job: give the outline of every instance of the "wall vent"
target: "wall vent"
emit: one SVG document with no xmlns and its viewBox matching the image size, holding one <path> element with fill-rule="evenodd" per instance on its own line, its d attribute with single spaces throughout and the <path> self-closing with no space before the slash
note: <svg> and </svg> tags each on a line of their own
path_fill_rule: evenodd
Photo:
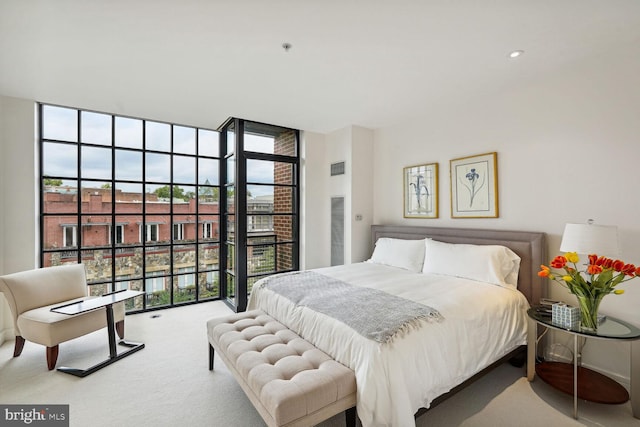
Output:
<svg viewBox="0 0 640 427">
<path fill-rule="evenodd" d="M 344 197 L 331 197 L 331 264 L 332 266 L 345 264 L 344 263 Z"/>
<path fill-rule="evenodd" d="M 345 163 L 344 161 L 342 162 L 332 163 L 331 166 L 331 176 L 342 175 L 346 174 L 345 173 Z"/>
</svg>

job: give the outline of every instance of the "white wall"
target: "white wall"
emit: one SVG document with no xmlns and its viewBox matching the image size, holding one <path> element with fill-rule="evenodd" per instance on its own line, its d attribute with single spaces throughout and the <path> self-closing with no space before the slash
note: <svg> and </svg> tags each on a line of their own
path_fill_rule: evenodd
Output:
<svg viewBox="0 0 640 427">
<path fill-rule="evenodd" d="M 326 159 L 326 150 L 325 135 L 309 132 L 302 132 L 301 139 L 301 222 L 302 226 L 300 230 L 300 269 L 314 268 L 328 265 L 330 257 L 330 240 L 324 237 L 330 235 L 330 207 L 326 202 L 329 192 L 327 179 L 329 163 Z"/>
<path fill-rule="evenodd" d="M 608 56 L 577 63 L 557 74 L 540 78 L 537 83 L 489 99 L 469 100 L 455 111 L 432 112 L 393 127 L 377 130 L 375 134 L 374 223 L 543 231 L 548 234 L 548 255 L 559 255 L 559 245 L 565 222 L 584 222 L 591 217 L 598 223 L 619 226 L 622 259 L 640 266 L 640 208 L 638 164 L 640 160 L 640 57 L 629 55 L 622 49 Z M 451 219 L 450 212 L 449 163 L 451 159 L 494 151 L 498 152 L 500 215 L 499 219 Z M 402 218 L 402 167 L 422 163 L 440 163 L 440 219 L 420 220 Z M 623 379 L 629 378 L 629 344 L 589 340 L 584 350 L 584 363 Z M 623 296 L 607 296 L 601 306 L 602 312 L 624 319 L 640 327 L 640 278 L 621 286 L 627 291 Z M 549 284 L 552 296 L 575 304 L 575 300 L 559 284 Z M 558 333 L 555 338 L 562 344 L 571 342 Z"/>
<path fill-rule="evenodd" d="M 370 228 L 373 218 L 373 189 L 372 185 L 373 145 L 373 132 L 368 129 L 356 126 L 349 126 L 326 135 L 325 141 L 326 157 L 326 165 L 322 168 L 323 174 L 317 178 L 328 182 L 328 192 L 325 211 L 328 219 L 330 214 L 330 197 L 345 196 L 345 227 L 344 264 L 362 261 L 368 258 L 371 252 L 370 239 Z M 345 175 L 330 176 L 330 164 L 345 161 Z M 327 266 L 330 262 L 330 257 L 322 264 L 317 266 Z M 355 219 L 358 214 L 363 219 Z"/>
<path fill-rule="evenodd" d="M 352 131 L 351 182 L 351 216 L 345 219 L 351 224 L 351 251 L 350 262 L 357 262 L 362 261 L 371 257 L 371 226 L 373 222 L 373 199 L 374 195 L 373 178 L 373 149 L 374 133 L 369 129 L 353 126 Z"/>
<path fill-rule="evenodd" d="M 0 96 L 0 275 L 33 268 L 37 262 L 36 248 L 37 218 L 36 196 L 34 191 L 37 174 L 35 156 L 35 103 L 31 101 Z M 4 298 L 0 296 L 0 342 L 11 336 L 13 327 L 8 306 Z"/>
</svg>

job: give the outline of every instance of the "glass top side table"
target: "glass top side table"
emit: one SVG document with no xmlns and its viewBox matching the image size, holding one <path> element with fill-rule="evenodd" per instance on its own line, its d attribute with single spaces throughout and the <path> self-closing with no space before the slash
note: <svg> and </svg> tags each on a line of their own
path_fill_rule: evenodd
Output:
<svg viewBox="0 0 640 427">
<path fill-rule="evenodd" d="M 574 401 L 573 417 L 578 419 L 577 404 L 578 397 L 602 403 L 624 403 L 628 398 L 628 393 L 621 385 L 603 375 L 582 367 L 578 367 L 578 337 L 612 340 L 631 341 L 631 402 L 634 418 L 640 418 L 640 340 L 640 329 L 619 319 L 609 316 L 599 325 L 597 331 L 582 330 L 578 327 L 569 329 L 552 323 L 552 317 L 531 307 L 528 311 L 528 344 L 527 377 L 529 381 L 533 381 L 536 373 L 552 386 L 560 390 L 571 394 L 567 387 L 566 381 L 556 380 L 552 374 L 561 373 L 557 377 L 569 378 L 573 380 L 572 388 Z M 570 364 L 553 362 L 544 362 L 537 367 L 535 361 L 537 350 L 538 325 L 551 329 L 561 331 L 573 335 L 573 373 Z M 600 400 L 600 397 L 590 398 L 589 391 L 606 392 L 606 397 L 614 400 Z M 580 388 L 579 379 L 589 383 L 589 387 Z"/>
</svg>

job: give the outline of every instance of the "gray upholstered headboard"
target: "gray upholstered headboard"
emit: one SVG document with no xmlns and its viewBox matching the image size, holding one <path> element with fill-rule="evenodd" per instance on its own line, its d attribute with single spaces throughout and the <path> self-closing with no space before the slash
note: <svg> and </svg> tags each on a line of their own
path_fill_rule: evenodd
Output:
<svg viewBox="0 0 640 427">
<path fill-rule="evenodd" d="M 379 225 L 372 225 L 372 245 L 381 237 L 386 237 L 406 239 L 421 239 L 427 237 L 440 241 L 451 243 L 461 243 L 493 245 L 502 245 L 508 247 L 521 257 L 520 271 L 518 279 L 518 290 L 524 294 L 531 304 L 537 304 L 541 297 L 546 296 L 546 284 L 543 278 L 538 277 L 537 273 L 541 264 L 549 263 L 546 257 L 546 250 L 545 233 L 536 232 L 475 229 L 445 228 L 420 226 Z"/>
</svg>

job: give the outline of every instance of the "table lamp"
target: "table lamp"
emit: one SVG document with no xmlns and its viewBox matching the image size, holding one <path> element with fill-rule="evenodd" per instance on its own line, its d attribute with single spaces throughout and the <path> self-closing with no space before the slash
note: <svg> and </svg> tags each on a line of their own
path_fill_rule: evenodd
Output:
<svg viewBox="0 0 640 427">
<path fill-rule="evenodd" d="M 579 224 L 567 223 L 565 227 L 560 247 L 560 251 L 565 252 L 575 252 L 581 255 L 595 254 L 615 259 L 619 254 L 618 238 L 616 226 L 597 225 L 591 219 L 585 224 Z"/>
</svg>

